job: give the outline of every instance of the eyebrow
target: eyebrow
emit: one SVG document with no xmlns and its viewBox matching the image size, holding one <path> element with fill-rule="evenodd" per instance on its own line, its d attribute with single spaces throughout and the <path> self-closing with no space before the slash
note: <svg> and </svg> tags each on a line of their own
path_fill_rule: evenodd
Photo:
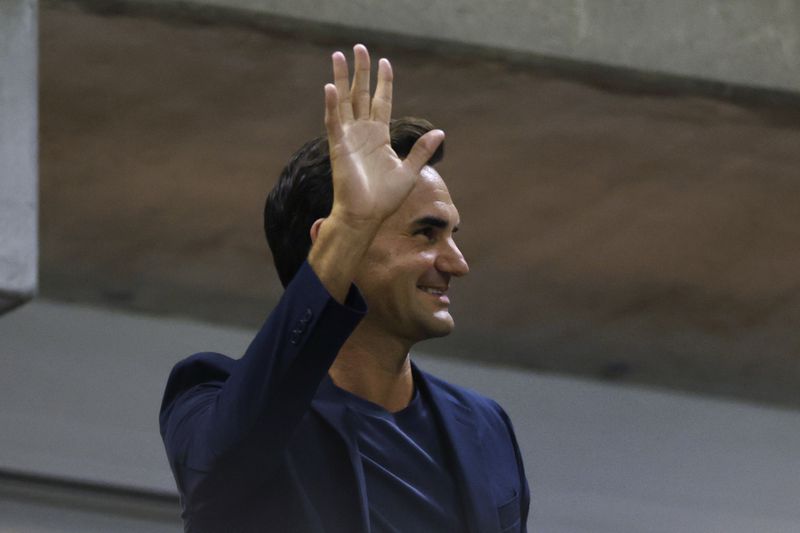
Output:
<svg viewBox="0 0 800 533">
<path fill-rule="evenodd" d="M 441 229 L 448 227 L 449 223 L 448 221 L 439 217 L 429 215 L 420 218 L 414 221 L 411 225 L 418 226 L 430 226 Z M 458 224 L 453 229 L 454 232 L 458 230 Z"/>
</svg>

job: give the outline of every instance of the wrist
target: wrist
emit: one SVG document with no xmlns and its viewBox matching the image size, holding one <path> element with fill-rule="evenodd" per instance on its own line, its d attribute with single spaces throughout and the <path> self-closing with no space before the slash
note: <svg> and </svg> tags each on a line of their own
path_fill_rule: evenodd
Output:
<svg viewBox="0 0 800 533">
<path fill-rule="evenodd" d="M 362 219 L 343 218 L 340 213 L 333 213 L 325 219 L 319 228 L 317 236 L 308 254 L 308 262 L 330 294 L 339 302 L 343 303 L 358 268 L 380 225 L 378 222 Z"/>
</svg>

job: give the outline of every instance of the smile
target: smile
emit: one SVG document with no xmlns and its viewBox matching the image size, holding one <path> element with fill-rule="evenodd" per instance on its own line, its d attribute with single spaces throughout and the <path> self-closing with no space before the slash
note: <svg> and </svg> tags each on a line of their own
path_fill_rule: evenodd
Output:
<svg viewBox="0 0 800 533">
<path fill-rule="evenodd" d="M 447 290 L 447 287 L 442 288 L 423 286 L 417 286 L 417 290 L 418 289 L 434 297 L 437 302 L 441 305 L 449 306 L 450 300 L 446 294 Z"/>
<path fill-rule="evenodd" d="M 446 288 L 444 289 L 431 287 L 421 286 L 417 286 L 417 288 L 423 291 L 433 295 L 440 296 L 445 294 L 447 290 Z"/>
</svg>

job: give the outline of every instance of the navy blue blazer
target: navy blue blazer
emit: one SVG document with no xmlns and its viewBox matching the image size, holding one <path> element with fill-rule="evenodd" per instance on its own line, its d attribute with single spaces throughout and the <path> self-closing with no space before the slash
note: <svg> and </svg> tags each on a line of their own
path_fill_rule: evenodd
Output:
<svg viewBox="0 0 800 533">
<path fill-rule="evenodd" d="M 302 532 L 366 533 L 370 532 L 364 474 L 349 411 L 343 404 L 314 398 L 339 350 L 367 311 L 359 291 L 353 286 L 343 306 L 330 296 L 309 265 L 305 262 L 242 358 L 235 360 L 217 353 L 197 353 L 177 363 L 169 377 L 160 412 L 160 430 L 180 495 L 185 531 L 197 533 Z M 525 532 L 529 503 L 529 491 L 519 450 L 509 418 L 496 402 L 466 389 L 442 381 L 414 367 L 415 383 L 430 399 L 451 456 L 470 533 Z"/>
</svg>

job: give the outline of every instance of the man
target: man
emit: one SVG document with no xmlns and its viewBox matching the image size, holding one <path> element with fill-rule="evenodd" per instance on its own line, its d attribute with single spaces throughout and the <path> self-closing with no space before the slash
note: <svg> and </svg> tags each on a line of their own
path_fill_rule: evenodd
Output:
<svg viewBox="0 0 800 533">
<path fill-rule="evenodd" d="M 265 211 L 265 229 L 285 293 L 241 360 L 210 353 L 197 354 L 178 363 L 170 375 L 160 414 L 161 432 L 180 493 L 186 532 L 492 532 L 525 531 L 530 492 L 509 418 L 495 402 L 420 371 L 409 359 L 409 349 L 419 340 L 446 335 L 454 328 L 447 293 L 451 278 L 465 275 L 469 268 L 453 239 L 460 218 L 441 177 L 432 166 L 442 155 L 443 132 L 416 118 L 390 123 L 393 73 L 388 60 L 379 60 L 375 97 L 370 98 L 370 59 L 365 46 L 356 45 L 352 86 L 345 57 L 340 51 L 332 55 L 334 83 L 325 86 L 326 138 L 309 142 L 292 158 L 269 196 Z"/>
</svg>

